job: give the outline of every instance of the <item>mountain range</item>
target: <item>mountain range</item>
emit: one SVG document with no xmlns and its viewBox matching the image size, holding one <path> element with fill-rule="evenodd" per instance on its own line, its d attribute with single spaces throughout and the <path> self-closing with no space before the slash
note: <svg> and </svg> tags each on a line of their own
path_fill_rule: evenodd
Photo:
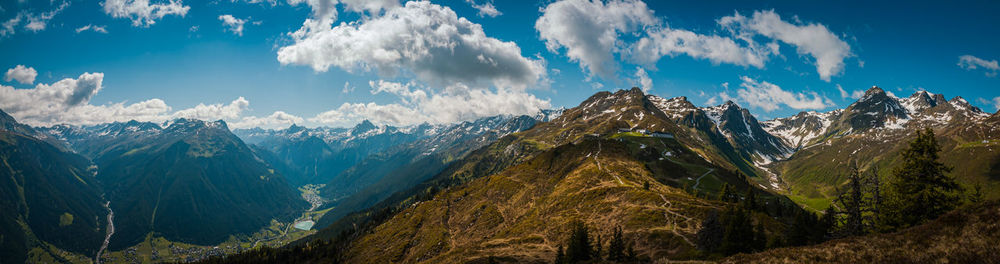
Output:
<svg viewBox="0 0 1000 264">
<path fill-rule="evenodd" d="M 763 121 L 731 100 L 717 106 L 697 107 L 685 97 L 663 98 L 636 89 L 597 93 L 573 108 L 541 111 L 534 115 L 500 115 L 456 123 L 399 127 L 362 122 L 351 128 L 305 127 L 294 125 L 284 129 L 229 129 L 225 122 L 177 119 L 161 124 L 133 121 L 84 126 L 32 127 L 0 114 L 0 150 L 4 212 L 2 220 L 4 261 L 22 262 L 45 254 L 66 260 L 79 256 L 92 259 L 102 245 L 120 251 L 155 237 L 196 245 L 216 245 L 234 236 L 250 234 L 276 222 L 289 225 L 310 207 L 295 188 L 314 184 L 321 202 L 311 209 L 324 212 L 314 219 L 318 232 L 289 246 L 323 249 L 309 241 L 332 240 L 339 258 L 351 262 L 477 262 L 497 258 L 521 263 L 551 260 L 571 222 L 581 221 L 607 238 L 617 225 L 637 241 L 660 241 L 635 244 L 637 253 L 655 259 L 691 256 L 698 251 L 692 241 L 703 219 L 725 206 L 710 198 L 728 192 L 757 193 L 779 217 L 792 203 L 816 212 L 827 207 L 853 166 L 887 177 L 899 163 L 898 154 L 921 128 L 932 128 L 940 141 L 942 162 L 954 168 L 951 173 L 963 186 L 982 186 L 988 199 L 1000 197 L 1000 155 L 994 150 L 1000 143 L 1000 114 L 988 114 L 959 97 L 947 100 L 943 95 L 922 91 L 901 99 L 874 86 L 848 107 L 825 112 L 803 112 L 787 117 Z M 779 233 L 785 223 L 757 214 L 764 233 Z M 110 232 L 110 243 L 101 243 Z"/>
</svg>

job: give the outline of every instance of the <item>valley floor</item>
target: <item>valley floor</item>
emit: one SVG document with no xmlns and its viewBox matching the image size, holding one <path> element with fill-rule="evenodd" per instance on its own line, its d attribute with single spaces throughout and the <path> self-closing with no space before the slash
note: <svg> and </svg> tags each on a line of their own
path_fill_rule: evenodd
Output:
<svg viewBox="0 0 1000 264">
<path fill-rule="evenodd" d="M 226 241 L 217 245 L 196 245 L 173 241 L 149 234 L 143 242 L 120 251 L 106 252 L 101 258 L 101 263 L 130 263 L 171 262 L 190 262 L 214 256 L 222 256 L 237 253 L 264 246 L 275 248 L 280 247 L 297 240 L 315 233 L 314 229 L 304 230 L 293 227 L 302 222 L 315 221 L 333 208 L 315 211 L 324 202 L 318 195 L 321 185 L 306 185 L 299 188 L 302 198 L 311 204 L 311 208 L 303 212 L 301 216 L 291 222 L 280 222 L 276 220 L 272 220 L 270 225 L 248 236 L 232 236 Z"/>
</svg>

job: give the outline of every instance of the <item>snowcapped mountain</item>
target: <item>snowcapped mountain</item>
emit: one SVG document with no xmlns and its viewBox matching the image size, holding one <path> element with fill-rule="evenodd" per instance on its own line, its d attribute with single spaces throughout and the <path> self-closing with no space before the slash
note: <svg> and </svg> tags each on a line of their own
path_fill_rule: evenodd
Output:
<svg viewBox="0 0 1000 264">
<path fill-rule="evenodd" d="M 832 138 L 842 137 L 851 134 L 865 134 L 874 133 L 882 135 L 896 131 L 908 131 L 916 128 L 958 126 L 968 125 L 968 122 L 980 122 L 991 116 L 959 97 L 948 100 L 941 94 L 919 91 L 906 98 L 899 98 L 889 95 L 879 87 L 873 87 L 866 91 L 864 96 L 844 109 L 839 109 L 823 113 L 813 112 L 801 112 L 794 116 L 764 121 L 764 129 L 781 138 L 790 146 L 798 148 L 824 142 Z"/>
<path fill-rule="evenodd" d="M 784 140 L 786 145 L 796 149 L 801 147 L 822 135 L 833 123 L 839 117 L 843 110 L 838 109 L 832 111 L 820 113 L 815 111 L 801 112 L 792 117 L 779 118 L 762 122 L 763 128 L 770 133 Z"/>
<path fill-rule="evenodd" d="M 907 98 L 897 98 L 877 87 L 872 87 L 859 99 L 846 108 L 823 113 L 803 112 L 794 116 L 766 121 L 764 128 L 797 149 L 788 159 L 764 167 L 781 175 L 792 195 L 810 199 L 828 198 L 836 186 L 843 181 L 849 167 L 856 163 L 862 170 L 879 169 L 883 173 L 896 166 L 898 153 L 905 148 L 918 129 L 930 128 L 934 131 L 942 150 L 941 156 L 944 163 L 954 167 L 953 175 L 961 182 L 986 182 L 985 179 L 1000 173 L 1000 121 L 1000 117 L 986 113 L 959 97 L 946 100 L 944 95 L 919 90 Z"/>
<path fill-rule="evenodd" d="M 652 95 L 648 95 L 649 100 L 674 121 L 679 125 L 685 126 L 701 132 L 709 137 L 724 138 L 726 143 L 743 156 L 757 164 L 766 164 L 784 158 L 792 152 L 792 148 L 788 147 L 782 140 L 764 129 L 762 124 L 746 109 L 742 108 L 731 100 L 720 105 L 701 108 L 694 106 L 685 96 L 666 99 Z"/>
</svg>

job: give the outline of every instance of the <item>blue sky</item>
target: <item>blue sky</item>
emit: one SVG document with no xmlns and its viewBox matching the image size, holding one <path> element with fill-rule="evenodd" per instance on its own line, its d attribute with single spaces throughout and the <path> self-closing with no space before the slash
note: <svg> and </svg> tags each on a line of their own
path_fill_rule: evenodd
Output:
<svg viewBox="0 0 1000 264">
<path fill-rule="evenodd" d="M 176 117 L 223 119 L 236 127 L 284 127 L 293 122 L 313 126 L 349 126 L 363 119 L 386 124 L 446 123 L 501 113 L 527 113 L 548 107 L 572 107 L 597 91 L 639 86 L 662 97 L 686 96 L 700 107 L 732 99 L 763 119 L 787 116 L 802 111 L 842 108 L 854 101 L 851 95 L 875 85 L 904 98 L 918 89 L 964 98 L 988 112 L 996 112 L 1000 101 L 997 60 L 1000 56 L 1000 29 L 995 18 L 1000 6 L 991 1 L 890 3 L 797 1 L 723 1 L 704 6 L 695 1 L 466 1 L 400 2 L 396 1 L 246 0 L 190 1 L 6 1 L 0 2 L 0 71 L 7 71 L 0 88 L 0 108 L 21 120 L 35 125 L 87 124 L 134 119 L 162 122 Z M 225 15 L 231 16 L 242 28 L 225 24 Z"/>
</svg>

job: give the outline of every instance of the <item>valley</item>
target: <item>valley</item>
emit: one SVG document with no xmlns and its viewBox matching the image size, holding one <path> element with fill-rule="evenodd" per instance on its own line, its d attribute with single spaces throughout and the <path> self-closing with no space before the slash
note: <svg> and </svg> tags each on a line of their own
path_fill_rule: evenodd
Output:
<svg viewBox="0 0 1000 264">
<path fill-rule="evenodd" d="M 223 123 L 178 119 L 167 125 L 133 122 L 90 126 L 37 128 L 66 149 L 80 149 L 98 164 L 86 168 L 93 182 L 117 182 L 99 185 L 112 197 L 93 208 L 104 219 L 103 242 L 94 244 L 97 256 L 62 251 L 53 246 L 29 252 L 30 260 L 50 259 L 55 255 L 67 262 L 131 263 L 204 261 L 276 248 L 299 247 L 317 239 L 346 244 L 338 251 L 346 262 L 473 262 L 500 256 L 509 261 L 537 262 L 552 258 L 566 226 L 578 221 L 595 228 L 597 236 L 611 236 L 611 227 L 620 227 L 625 235 L 635 238 L 634 251 L 648 259 L 701 259 L 699 235 L 708 217 L 751 195 L 762 203 L 750 217 L 764 234 L 777 235 L 789 224 L 786 214 L 797 214 L 794 207 L 820 213 L 834 202 L 831 190 L 840 188 L 846 162 L 878 175 L 898 162 L 889 155 L 898 151 L 874 152 L 857 144 L 897 150 L 912 135 L 902 126 L 934 128 L 942 133 L 945 153 L 971 153 L 963 163 L 990 162 L 995 140 L 990 132 L 1000 127 L 993 116 L 953 101 L 942 106 L 913 107 L 923 92 L 906 99 L 887 97 L 876 87 L 849 108 L 824 114 L 808 113 L 761 122 L 734 102 L 699 109 L 682 97 L 665 99 L 634 89 L 597 93 L 574 108 L 540 113 L 536 116 L 498 116 L 446 126 L 389 127 L 363 123 L 351 129 L 289 127 L 282 130 L 239 130 L 236 137 Z M 203 208 L 217 202 L 188 204 L 169 196 L 198 194 L 218 193 L 215 199 L 230 199 L 255 193 L 265 196 L 244 200 L 285 211 L 241 209 L 237 212 L 266 213 L 272 217 L 250 231 L 227 231 L 224 237 L 205 240 L 170 227 L 178 223 L 224 227 L 224 223 L 247 223 L 245 215 L 233 214 L 234 220 L 181 219 L 209 213 Z M 319 173 L 319 157 L 302 159 L 287 155 L 314 151 L 359 157 L 336 170 Z M 902 106 L 883 119 L 855 121 L 851 114 L 871 103 Z M 985 184 L 985 198 L 990 199 L 998 194 L 989 187 L 998 184 L 985 175 L 964 173 L 955 178 L 963 184 Z M 833 159 L 825 170 L 799 170 L 816 159 Z M 125 238 L 149 227 L 136 226 L 135 211 L 154 228 L 137 238 Z M 921 112 L 954 116 L 953 121 L 925 118 Z M 28 127 L 19 129 L 18 136 L 39 135 Z M 122 193 L 124 186 L 143 188 L 145 192 Z M 298 186 L 284 180 L 285 175 L 301 178 Z M 191 176 L 206 177 L 190 183 L 177 182 Z M 227 174 L 225 182 L 212 179 Z M 948 154 L 944 161 L 957 163 Z M 147 204 L 148 211 L 134 209 Z"/>
</svg>

